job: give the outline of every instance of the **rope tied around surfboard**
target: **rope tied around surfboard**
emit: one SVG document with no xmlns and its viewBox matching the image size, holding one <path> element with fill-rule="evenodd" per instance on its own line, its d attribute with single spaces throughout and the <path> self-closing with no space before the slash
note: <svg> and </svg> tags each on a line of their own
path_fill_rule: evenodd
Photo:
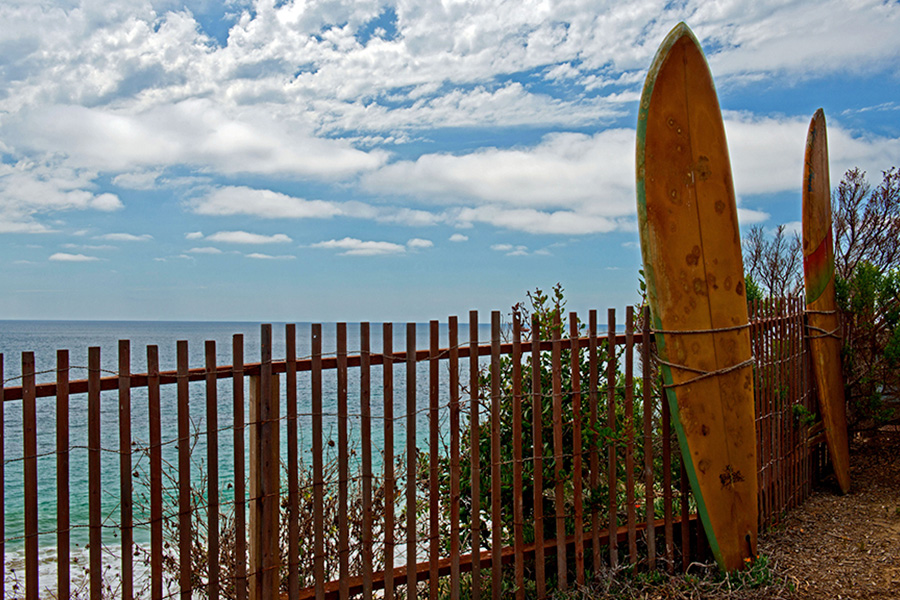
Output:
<svg viewBox="0 0 900 600">
<path fill-rule="evenodd" d="M 725 332 L 741 330 L 742 329 L 748 328 L 752 325 L 748 321 L 748 323 L 719 328 L 702 329 L 680 330 L 651 329 L 651 333 L 657 334 L 704 334 Z"/>
<path fill-rule="evenodd" d="M 807 332 L 806 338 L 811 339 L 820 339 L 829 337 L 837 339 L 841 339 L 839 333 L 841 328 L 839 323 L 833 330 L 826 330 L 807 323 L 804 325 L 807 329 L 819 332 L 819 336 Z M 838 310 L 820 310 L 806 309 L 806 314 L 829 315 L 834 315 L 838 314 Z"/>
<path fill-rule="evenodd" d="M 746 360 L 731 366 L 709 371 L 675 363 L 664 360 L 657 355 L 654 355 L 655 360 L 660 364 L 670 367 L 698 374 L 698 376 L 681 382 L 662 385 L 665 389 L 688 385 L 713 376 L 722 375 L 756 364 L 756 358 L 752 356 Z"/>
</svg>

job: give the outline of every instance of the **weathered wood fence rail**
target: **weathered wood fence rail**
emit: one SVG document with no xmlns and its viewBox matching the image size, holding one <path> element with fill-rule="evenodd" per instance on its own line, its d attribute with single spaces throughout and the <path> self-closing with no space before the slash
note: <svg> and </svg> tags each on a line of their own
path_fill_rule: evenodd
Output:
<svg viewBox="0 0 900 600">
<path fill-rule="evenodd" d="M 190 368 L 187 341 L 177 344 L 177 370 L 160 373 L 158 347 L 147 346 L 147 373 L 131 373 L 130 342 L 120 341 L 117 373 L 103 377 L 99 347 L 88 350 L 88 378 L 70 381 L 69 351 L 57 352 L 56 382 L 36 383 L 34 353 L 22 353 L 21 385 L 4 387 L 0 354 L 0 418 L 5 439 L 21 410 L 21 455 L 0 457 L 0 563 L 5 583 L 10 580 L 8 547 L 18 545 L 24 566 L 24 586 L 0 588 L 2 597 L 74 596 L 80 572 L 89 598 L 107 597 L 310 598 L 364 596 L 401 597 L 536 597 L 586 581 L 623 563 L 676 569 L 705 554 L 705 540 L 696 522 L 666 403 L 659 400 L 647 319 L 635 319 L 630 306 L 618 334 L 615 310 L 609 310 L 603 334 L 594 310 L 583 325 L 573 312 L 566 323 L 541 323 L 538 318 L 501 327 L 500 313 L 492 312 L 490 340 L 479 340 L 478 313 L 470 313 L 465 341 L 457 317 L 447 320 L 444 348 L 438 322 L 428 324 L 429 347 L 417 348 L 417 324 L 407 324 L 405 349 L 395 349 L 393 324 L 382 325 L 382 347 L 373 351 L 370 324 L 359 324 L 359 353 L 347 353 L 347 324 L 336 325 L 336 355 L 324 356 L 321 325 L 311 326 L 311 357 L 297 359 L 295 325 L 286 325 L 286 359 L 273 360 L 271 326 L 262 326 L 260 363 L 244 363 L 243 335 L 233 336 L 232 365 L 217 365 L 215 342 L 205 343 L 206 366 Z M 750 306 L 756 375 L 761 527 L 768 527 L 805 498 L 826 460 L 815 424 L 815 392 L 808 368 L 802 305 L 795 298 Z M 20 529 L 6 531 L 5 472 L 22 469 L 24 513 Z M 118 448 L 102 447 L 102 392 L 117 391 Z M 88 487 L 76 494 L 70 485 L 70 453 L 86 444 Z M 77 529 L 88 529 L 88 565 L 74 564 L 71 534 Z M 133 431 L 132 390 L 146 398 L 146 431 Z M 55 449 L 38 453 L 38 414 L 55 433 Z M 38 486 L 38 466 L 55 470 L 55 503 Z M 56 563 L 55 581 L 40 580 L 42 548 L 51 547 Z M 118 456 L 118 477 L 102 479 L 101 453 Z M 87 522 L 73 522 L 69 505 L 87 502 Z M 202 400 L 203 431 L 191 426 Z M 69 421 L 78 403 L 84 416 L 76 427 Z M 105 510 L 102 494 L 115 495 L 115 509 Z M 166 420 L 177 423 L 173 436 L 163 437 Z M 531 333 L 541 331 L 549 337 L 532 344 Z M 172 407 L 163 409 L 165 393 L 172 395 Z M 110 584 L 110 560 L 119 574 Z M 218 426 L 224 410 L 232 422 Z M 333 371 L 334 386 L 322 385 Z"/>
</svg>

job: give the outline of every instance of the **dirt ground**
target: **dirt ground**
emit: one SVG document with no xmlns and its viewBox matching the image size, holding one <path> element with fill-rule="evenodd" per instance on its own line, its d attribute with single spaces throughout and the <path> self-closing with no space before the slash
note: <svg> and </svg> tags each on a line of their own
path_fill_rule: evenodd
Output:
<svg viewBox="0 0 900 600">
<path fill-rule="evenodd" d="M 817 490 L 803 505 L 790 513 L 781 525 L 761 538 L 760 551 L 770 557 L 775 575 L 793 584 L 792 599 L 900 599 L 900 427 L 890 431 L 883 431 L 868 439 L 856 439 L 851 446 L 851 492 L 843 497 L 826 486 Z"/>
</svg>

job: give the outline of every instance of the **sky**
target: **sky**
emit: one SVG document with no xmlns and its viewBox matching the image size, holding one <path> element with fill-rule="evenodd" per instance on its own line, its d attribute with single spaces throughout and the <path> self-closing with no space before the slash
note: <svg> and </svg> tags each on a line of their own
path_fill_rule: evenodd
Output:
<svg viewBox="0 0 900 600">
<path fill-rule="evenodd" d="M 851 167 L 862 168 L 873 182 L 900 160 L 900 3 L 869 0 L 633 1 L 275 0 L 0 0 L 0 319 L 323 321 L 424 321 L 479 311 L 508 310 L 530 290 L 563 284 L 571 310 L 622 308 L 638 299 L 639 240 L 637 235 L 634 166 L 636 111 L 646 71 L 665 34 L 681 20 L 691 27 L 706 51 L 725 118 L 741 227 L 799 226 L 803 150 L 810 117 L 821 106 L 828 122 L 832 185 Z"/>
</svg>

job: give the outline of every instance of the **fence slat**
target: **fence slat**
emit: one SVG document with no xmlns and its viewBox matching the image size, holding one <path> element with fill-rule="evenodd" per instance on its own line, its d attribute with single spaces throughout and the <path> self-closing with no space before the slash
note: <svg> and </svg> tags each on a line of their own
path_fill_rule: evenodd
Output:
<svg viewBox="0 0 900 600">
<path fill-rule="evenodd" d="M 235 334 L 232 339 L 233 370 L 232 383 L 234 422 L 233 442 L 234 446 L 235 532 L 235 591 L 237 600 L 247 600 L 247 573 L 246 558 L 247 554 L 245 461 L 244 349 L 243 335 Z"/>
<path fill-rule="evenodd" d="M 216 370 L 216 342 L 211 340 L 205 342 L 205 356 L 207 372 L 206 387 L 207 454 L 208 471 L 207 492 L 207 540 L 208 544 L 207 555 L 208 598 L 214 600 L 218 598 L 220 585 L 219 578 L 219 483 L 218 468 L 219 464 L 218 455 L 218 402 Z"/>
<path fill-rule="evenodd" d="M 515 595 L 517 599 L 523 600 L 525 594 L 524 581 L 523 476 L 522 401 L 522 380 L 521 326 L 519 310 L 513 310 L 512 365 L 512 395 L 513 405 L 512 424 L 513 446 L 513 473 L 514 539 L 515 561 L 514 571 L 515 577 Z"/>
<path fill-rule="evenodd" d="M 563 456 L 565 452 L 563 445 L 562 400 L 561 379 L 561 332 L 562 328 L 559 311 L 554 311 L 551 338 L 552 342 L 551 359 L 552 400 L 554 471 L 554 512 L 555 516 L 557 549 L 556 547 L 558 588 L 563 591 L 568 590 L 567 571 L 565 513 L 565 497 L 563 475 Z"/>
<path fill-rule="evenodd" d="M 618 566 L 618 543 L 616 534 L 617 526 L 617 452 L 616 445 L 613 440 L 608 440 L 608 466 L 607 470 L 608 484 L 609 510 L 608 530 L 609 534 L 608 541 L 610 560 L 610 567 L 615 570 Z M 607 425 L 614 434 L 617 430 L 616 423 L 616 375 L 617 367 L 616 344 L 616 320 L 615 309 L 608 309 L 607 358 Z"/>
<path fill-rule="evenodd" d="M 261 357 L 259 395 L 257 399 L 259 406 L 257 414 L 259 422 L 258 436 L 257 471 L 259 498 L 257 502 L 257 517 L 258 529 L 255 533 L 259 540 L 259 561 L 257 581 L 259 600 L 277 597 L 280 581 L 280 554 L 279 533 L 280 511 L 280 451 L 279 436 L 280 426 L 279 395 L 273 392 L 277 387 L 272 368 L 272 326 L 264 323 L 260 332 L 260 349 Z"/>
<path fill-rule="evenodd" d="M 126 340 L 120 340 L 118 347 L 119 392 L 118 397 L 120 484 L 120 507 L 121 521 L 120 525 L 121 543 L 121 597 L 125 600 L 131 600 L 133 596 L 133 518 L 131 437 L 130 354 L 130 343 Z"/>
<path fill-rule="evenodd" d="M 437 600 L 439 589 L 438 561 L 440 557 L 439 505 L 440 499 L 440 493 L 438 476 L 439 472 L 439 423 L 438 414 L 440 387 L 439 374 L 440 365 L 439 361 L 440 355 L 439 324 L 435 319 L 429 323 L 430 333 L 429 384 L 429 463 L 430 467 L 429 488 L 429 504 L 430 508 L 429 519 L 429 590 L 430 598 Z"/>
<path fill-rule="evenodd" d="M 324 600 L 325 568 L 324 523 L 323 422 L 322 375 L 322 329 L 321 324 L 312 324 L 311 329 L 311 351 L 312 355 L 311 386 L 312 419 L 313 437 L 313 493 L 314 547 L 314 580 L 316 600 Z"/>
<path fill-rule="evenodd" d="M 287 469 L 288 501 L 288 553 L 287 557 L 288 597 L 292 599 L 299 596 L 299 493 L 298 450 L 298 431 L 297 416 L 298 410 L 296 356 L 296 324 L 285 324 L 286 373 L 285 378 Z"/>
<path fill-rule="evenodd" d="M 450 600 L 460 600 L 460 531 L 459 527 L 460 513 L 460 393 L 459 368 L 459 342 L 458 319 L 455 315 L 448 318 L 449 352 L 450 419 L 450 458 L 451 462 L 450 533 L 451 570 L 450 579 Z"/>
<path fill-rule="evenodd" d="M 502 546 L 501 485 L 500 410 L 500 311 L 492 311 L 491 320 L 491 473 L 491 512 L 492 534 L 491 550 L 492 596 L 494 600 L 500 600 L 501 594 L 502 576 L 501 550 Z"/>
<path fill-rule="evenodd" d="M 146 347 L 147 353 L 148 385 L 148 422 L 150 473 L 150 521 L 151 545 L 150 554 L 151 600 L 161 600 L 163 593 L 163 509 L 162 486 L 161 418 L 158 346 L 151 345 Z"/>
<path fill-rule="evenodd" d="M 672 439 L 671 412 L 666 392 L 663 390 L 662 407 L 662 432 L 663 486 L 665 556 L 667 571 L 671 574 L 674 570 L 674 540 L 673 517 L 673 506 L 671 462 L 672 457 L 671 444 Z"/>
<path fill-rule="evenodd" d="M 651 342 L 650 325 L 650 314 L 649 307 L 644 307 L 642 314 L 642 340 L 641 344 L 642 360 L 642 388 L 644 445 L 643 449 L 646 526 L 646 539 L 648 555 L 648 564 L 651 570 L 656 569 L 655 497 L 654 490 L 653 445 L 653 428 L 654 402 L 652 394 L 652 372 L 653 368 L 650 347 Z"/>
<path fill-rule="evenodd" d="M 635 447 L 633 379 L 634 373 L 634 319 L 633 306 L 628 305 L 626 309 L 625 323 L 626 327 L 625 354 L 625 413 L 627 442 L 626 451 L 626 492 L 627 514 L 628 546 L 629 560 L 630 564 L 635 565 L 638 559 L 637 552 L 635 491 L 635 470 L 634 459 Z"/>
<path fill-rule="evenodd" d="M 531 325 L 531 365 L 532 379 L 531 383 L 532 397 L 532 425 L 534 472 L 533 478 L 534 492 L 533 504 L 534 504 L 533 514 L 535 542 L 535 575 L 537 596 L 540 600 L 546 596 L 544 540 L 543 485 L 543 424 L 542 420 L 543 410 L 543 398 L 541 380 L 541 364 L 540 345 L 541 333 L 539 316 L 533 314 Z"/>
<path fill-rule="evenodd" d="M 33 352 L 22 352 L 22 376 L 23 398 L 22 404 L 23 444 L 24 527 L 25 543 L 25 600 L 37 600 L 39 590 L 38 497 L 36 403 L 35 386 L 35 360 Z"/>
<path fill-rule="evenodd" d="M 101 436 L 100 351 L 100 347 L 90 347 L 88 351 L 88 390 L 88 460 L 89 482 L 89 544 L 90 594 L 91 600 L 100 600 L 102 596 L 102 556 L 101 461 Z"/>
<path fill-rule="evenodd" d="M 416 507 L 417 463 L 416 426 L 417 399 L 416 388 L 416 323 L 407 323 L 406 330 L 406 349 L 407 353 L 406 368 L 406 429 L 407 453 L 406 458 L 407 474 L 406 485 L 407 517 L 406 582 L 407 600 L 415 600 L 417 594 L 416 575 L 417 552 Z"/>
<path fill-rule="evenodd" d="M 57 461 L 57 597 L 65 599 L 70 598 L 70 534 L 69 443 L 69 356 L 68 350 L 59 350 L 57 354 L 56 439 Z M 2 379 L 2 369 L 0 369 L 0 379 Z M 0 403 L 2 403 L 2 393 L 0 393 Z M 0 413 L 0 423 L 2 423 L 2 413 Z M 0 479 L 3 476 L 0 470 Z"/>
<path fill-rule="evenodd" d="M 581 366 L 579 347 L 579 329 L 578 318 L 576 312 L 570 312 L 570 370 L 571 392 L 573 411 L 573 480 L 574 505 L 575 569 L 576 581 L 580 586 L 585 584 L 583 501 L 583 467 L 582 444 L 582 400 L 580 374 Z"/>
<path fill-rule="evenodd" d="M 598 418 L 599 360 L 598 349 L 599 343 L 597 335 L 598 326 L 597 311 L 592 309 L 589 313 L 589 379 L 590 427 L 595 432 L 598 427 Z M 599 574 L 601 567 L 600 539 L 599 534 L 600 529 L 599 510 L 597 503 L 592 503 L 590 521 L 591 531 L 593 572 Z M 599 458 L 598 445 L 596 440 L 591 444 L 590 457 L 590 476 L 589 483 L 592 493 L 599 488 Z"/>
<path fill-rule="evenodd" d="M 384 323 L 382 338 L 384 360 L 383 366 L 384 462 L 385 499 L 384 506 L 384 545 L 385 549 L 384 568 L 385 577 L 384 596 L 385 600 L 393 600 L 394 594 L 394 557 L 395 551 L 394 530 L 395 486 L 394 461 L 394 436 L 393 351 L 393 327 L 391 323 Z"/>
<path fill-rule="evenodd" d="M 362 547 L 361 551 L 364 600 L 372 600 L 373 550 L 372 492 L 372 459 L 371 414 L 370 397 L 371 393 L 370 352 L 370 324 L 364 321 L 360 326 L 360 397 L 362 460 L 362 501 L 363 519 L 361 537 Z"/>
<path fill-rule="evenodd" d="M 681 541 L 682 571 L 686 572 L 690 564 L 691 557 L 690 542 L 690 532 L 689 521 L 690 515 L 689 502 L 690 488 L 684 458 L 680 459 L 680 498 L 681 520 L 680 525 Z"/>
<path fill-rule="evenodd" d="M 471 525 L 471 552 L 473 556 L 479 556 L 481 549 L 480 535 L 481 521 L 480 488 L 480 418 L 479 397 L 478 330 L 478 311 L 469 311 L 469 381 L 470 403 L 470 449 L 472 510 Z M 480 600 L 481 588 L 481 561 L 477 560 L 473 562 L 471 596 L 472 600 Z"/>
<path fill-rule="evenodd" d="M 348 388 L 347 344 L 347 323 L 338 323 L 336 328 L 337 362 L 337 397 L 338 419 L 338 460 L 339 494 L 338 503 L 339 513 L 338 517 L 339 533 L 339 565 L 340 595 L 341 600 L 346 600 L 349 596 L 349 589 L 348 585 L 350 556 L 348 507 L 349 499 L 349 487 Z"/>
</svg>

